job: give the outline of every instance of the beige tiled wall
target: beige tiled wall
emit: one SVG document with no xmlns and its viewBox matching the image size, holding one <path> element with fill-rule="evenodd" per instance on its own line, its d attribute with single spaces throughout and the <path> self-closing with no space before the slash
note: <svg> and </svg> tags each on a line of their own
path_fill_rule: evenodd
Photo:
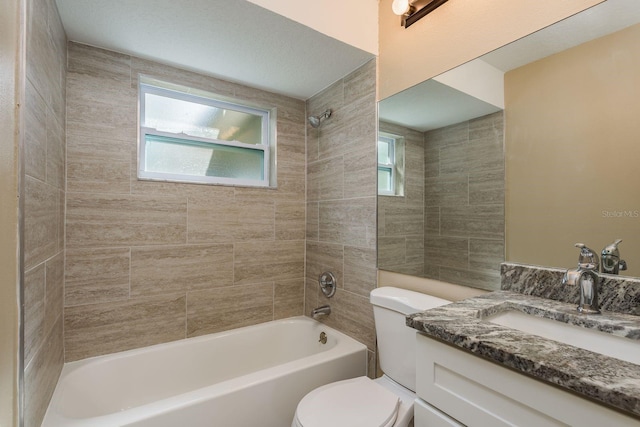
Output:
<svg viewBox="0 0 640 427">
<path fill-rule="evenodd" d="M 305 107 L 304 102 L 129 56 L 70 42 L 68 46 L 67 109 L 67 170 L 65 308 L 65 357 L 67 361 L 239 327 L 303 313 L 305 230 Z M 267 189 L 138 181 L 136 174 L 138 78 L 140 74 L 277 108 L 278 189 Z"/>
<path fill-rule="evenodd" d="M 376 140 L 376 61 L 371 61 L 307 101 L 308 115 L 317 115 L 330 107 L 334 114 L 318 128 L 307 127 L 307 181 L 306 272 L 305 313 L 322 304 L 331 304 L 332 314 L 320 320 L 350 335 L 367 345 L 373 357 L 375 350 L 375 334 L 372 308 L 368 298 L 370 291 L 376 287 L 376 173 L 377 169 Z M 329 300 L 319 292 L 318 277 L 323 271 L 332 271 L 338 280 L 338 292 Z"/>
<path fill-rule="evenodd" d="M 424 276 L 424 180 L 425 160 L 424 133 L 394 124 L 381 121 L 378 126 L 380 131 L 404 137 L 404 194 L 397 196 L 378 196 L 378 268 L 409 275 Z"/>
<path fill-rule="evenodd" d="M 490 115 L 425 133 L 425 277 L 491 290 L 500 289 L 500 263 L 504 261 L 504 157 L 503 112 L 498 112 Z"/>
<path fill-rule="evenodd" d="M 54 0 L 28 0 L 27 5 L 26 48 L 26 72 L 24 114 L 24 152 L 24 188 L 24 330 L 24 404 L 25 426 L 39 426 L 57 381 L 63 362 L 63 314 L 65 161 L 65 90 L 66 38 Z"/>
</svg>

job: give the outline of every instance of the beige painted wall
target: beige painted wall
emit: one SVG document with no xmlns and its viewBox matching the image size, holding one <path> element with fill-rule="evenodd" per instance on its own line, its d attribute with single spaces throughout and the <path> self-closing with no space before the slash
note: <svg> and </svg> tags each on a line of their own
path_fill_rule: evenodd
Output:
<svg viewBox="0 0 640 427">
<path fill-rule="evenodd" d="M 19 123 L 16 106 L 21 92 L 19 84 L 20 80 L 19 73 L 22 68 L 19 53 L 21 30 L 19 25 L 20 3 L 13 0 L 1 0 L 0 5 L 0 88 L 0 200 L 0 270 L 2 274 L 0 278 L 0 426 L 4 427 L 17 426 L 18 418 L 18 387 L 19 365 L 18 355 L 19 343 L 19 315 L 18 294 L 19 274 L 18 241 L 18 137 Z"/>
<path fill-rule="evenodd" d="M 571 267 L 576 264 L 578 252 L 573 243 L 583 242 L 598 252 L 618 237 L 624 239 L 620 246 L 621 253 L 629 265 L 628 275 L 640 276 L 640 169 L 638 165 L 640 154 L 638 112 L 640 108 L 640 86 L 638 78 L 640 71 L 640 24 L 511 71 L 505 75 L 507 175 L 506 220 L 508 261 L 558 267 Z"/>
<path fill-rule="evenodd" d="M 391 12 L 391 0 L 381 0 L 379 4 L 379 99 L 383 99 L 452 68 L 591 6 L 599 3 L 603 0 L 538 0 L 534 1 L 518 0 L 451 0 L 407 29 L 400 26 L 400 18 Z"/>
<path fill-rule="evenodd" d="M 374 54 L 378 54 L 378 25 L 377 6 L 378 0 L 326 0 L 320 1 L 302 0 L 249 0 L 249 1 L 307 26 L 343 42 Z"/>
</svg>

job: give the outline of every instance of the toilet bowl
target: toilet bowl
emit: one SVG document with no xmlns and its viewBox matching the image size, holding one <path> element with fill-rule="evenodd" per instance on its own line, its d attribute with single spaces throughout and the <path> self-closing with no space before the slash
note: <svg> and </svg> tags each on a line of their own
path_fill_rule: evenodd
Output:
<svg viewBox="0 0 640 427">
<path fill-rule="evenodd" d="M 299 403 L 291 427 L 407 427 L 413 418 L 413 408 L 415 396 L 415 331 L 405 326 L 405 315 L 450 303 L 450 301 L 402 289 L 390 287 L 382 287 L 371 292 L 371 301 L 374 306 L 374 314 L 381 370 L 386 373 L 381 377 L 374 380 L 367 377 L 360 377 L 331 383 L 317 388 L 308 393 Z"/>
<path fill-rule="evenodd" d="M 338 426 L 361 427 L 378 427 L 407 426 L 413 417 L 413 405 L 415 394 L 396 383 L 388 377 L 384 376 L 374 380 L 364 376 L 332 383 L 313 390 L 302 399 L 298 406 L 292 427 L 315 427 Z"/>
</svg>

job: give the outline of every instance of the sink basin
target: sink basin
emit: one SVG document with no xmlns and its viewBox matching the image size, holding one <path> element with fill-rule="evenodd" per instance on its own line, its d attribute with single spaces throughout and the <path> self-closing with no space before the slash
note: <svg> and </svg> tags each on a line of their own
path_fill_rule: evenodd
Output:
<svg viewBox="0 0 640 427">
<path fill-rule="evenodd" d="M 594 329 L 586 328 L 550 319 L 527 314 L 516 310 L 507 310 L 485 318 L 489 322 L 566 344 L 625 361 L 640 365 L 640 341 L 614 335 Z"/>
</svg>

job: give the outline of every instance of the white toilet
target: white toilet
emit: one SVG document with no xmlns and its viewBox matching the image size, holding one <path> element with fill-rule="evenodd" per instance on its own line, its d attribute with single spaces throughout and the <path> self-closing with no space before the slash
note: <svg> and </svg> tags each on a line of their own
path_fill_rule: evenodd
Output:
<svg viewBox="0 0 640 427">
<path fill-rule="evenodd" d="M 373 305 L 380 367 L 385 374 L 375 380 L 362 377 L 330 383 L 309 392 L 298 404 L 292 426 L 293 427 L 407 427 L 413 418 L 416 379 L 415 356 L 415 330 L 406 326 L 405 315 L 451 303 L 443 299 L 394 287 L 383 287 L 372 290 L 370 300 Z"/>
</svg>

